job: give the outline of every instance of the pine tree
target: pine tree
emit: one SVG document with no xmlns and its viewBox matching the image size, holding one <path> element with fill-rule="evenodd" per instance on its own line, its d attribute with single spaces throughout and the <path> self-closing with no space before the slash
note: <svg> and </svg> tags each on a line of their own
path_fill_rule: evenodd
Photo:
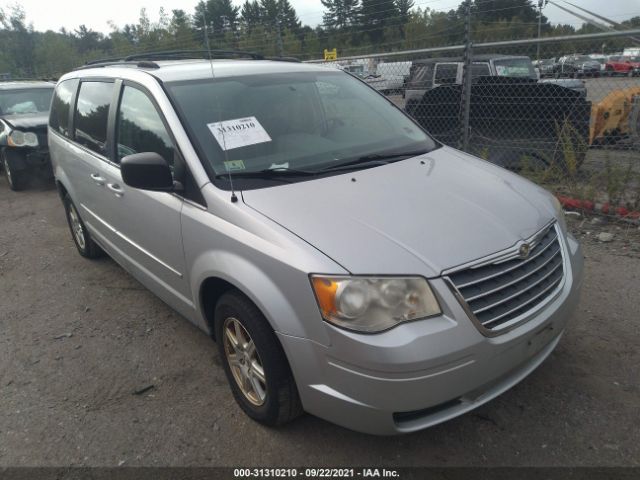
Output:
<svg viewBox="0 0 640 480">
<path fill-rule="evenodd" d="M 233 5 L 232 0 L 208 0 L 207 2 L 201 1 L 196 5 L 194 16 L 194 25 L 198 31 L 203 32 L 203 20 L 206 19 L 207 29 L 214 36 L 218 37 L 229 31 L 234 31 L 237 29 L 239 17 L 239 7 Z"/>
<path fill-rule="evenodd" d="M 412 8 L 413 8 L 415 4 L 414 0 L 396 0 L 396 5 L 398 12 L 400 23 L 403 25 L 409 22 L 410 16 L 410 12 Z"/>
<path fill-rule="evenodd" d="M 300 27 L 300 22 L 294 9 L 289 0 L 261 0 L 260 4 L 261 10 L 261 18 L 263 26 L 269 30 L 278 29 L 276 28 L 296 30 Z"/>
<path fill-rule="evenodd" d="M 323 23 L 326 28 L 330 29 L 343 30 L 358 23 L 359 4 L 359 0 L 321 0 L 322 5 L 327 9 L 323 16 Z"/>
<path fill-rule="evenodd" d="M 293 31 L 297 30 L 300 26 L 300 22 L 296 12 L 294 8 L 291 4 L 289 0 L 279 0 L 279 14 L 282 27 L 289 29 Z"/>
<path fill-rule="evenodd" d="M 394 0 L 362 0 L 361 15 L 361 24 L 367 31 L 369 38 L 375 43 L 379 43 L 382 41 L 385 27 L 396 24 L 399 14 L 398 9 Z"/>
<path fill-rule="evenodd" d="M 475 19 L 482 22 L 493 22 L 503 20 L 511 20 L 516 17 L 523 22 L 532 23 L 537 22 L 538 14 L 536 7 L 532 4 L 530 0 L 474 0 L 472 7 L 472 11 Z"/>
<path fill-rule="evenodd" d="M 250 30 L 254 28 L 260 24 L 261 18 L 261 7 L 257 0 L 249 1 L 251 0 L 246 0 L 242 7 L 240 17 L 242 23 L 246 28 Z"/>
</svg>

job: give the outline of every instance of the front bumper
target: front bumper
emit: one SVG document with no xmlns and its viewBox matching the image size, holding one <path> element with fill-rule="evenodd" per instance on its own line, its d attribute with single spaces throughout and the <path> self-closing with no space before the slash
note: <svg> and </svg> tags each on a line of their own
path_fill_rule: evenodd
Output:
<svg viewBox="0 0 640 480">
<path fill-rule="evenodd" d="M 592 75 L 590 76 L 600 75 L 600 68 L 578 68 L 576 72 L 580 75 Z"/>
<path fill-rule="evenodd" d="M 582 278 L 583 259 L 580 246 L 571 236 L 564 241 L 567 257 L 565 284 L 558 295 L 524 324 L 504 334 L 494 337 L 483 336 L 473 324 L 443 280 L 432 280 L 432 285 L 443 306 L 443 315 L 435 318 L 403 324 L 387 332 L 374 335 L 356 334 L 327 325 L 331 343 L 327 347 L 307 339 L 278 334 L 290 362 L 304 408 L 310 413 L 350 429 L 373 434 L 397 434 L 419 430 L 447 420 L 479 406 L 510 388 L 532 372 L 555 348 L 578 301 Z"/>
<path fill-rule="evenodd" d="M 49 153 L 47 148 L 39 147 L 35 148 L 29 147 L 4 147 L 8 150 L 10 150 L 13 154 L 8 157 L 12 170 L 16 171 L 37 169 L 41 168 L 52 172 Z"/>
</svg>

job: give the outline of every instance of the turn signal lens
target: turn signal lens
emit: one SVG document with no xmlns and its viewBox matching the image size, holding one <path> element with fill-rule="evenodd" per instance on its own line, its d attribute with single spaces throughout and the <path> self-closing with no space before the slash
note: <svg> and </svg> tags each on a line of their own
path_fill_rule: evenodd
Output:
<svg viewBox="0 0 640 480">
<path fill-rule="evenodd" d="M 316 277 L 312 277 L 312 282 L 318 303 L 323 316 L 324 317 L 335 315 L 337 310 L 335 302 L 336 292 L 338 287 L 338 283 L 328 278 Z"/>
</svg>

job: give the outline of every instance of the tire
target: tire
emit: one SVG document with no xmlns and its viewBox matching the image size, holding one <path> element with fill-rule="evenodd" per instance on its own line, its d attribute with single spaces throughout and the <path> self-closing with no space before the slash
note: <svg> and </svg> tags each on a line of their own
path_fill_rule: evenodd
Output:
<svg viewBox="0 0 640 480">
<path fill-rule="evenodd" d="M 91 259 L 98 258 L 104 255 L 103 251 L 93 240 L 89 232 L 82 221 L 78 212 L 69 195 L 65 193 L 63 200 L 67 220 L 70 230 L 72 238 L 77 249 L 81 256 Z"/>
<path fill-rule="evenodd" d="M 24 171 L 16 171 L 11 168 L 10 164 L 6 150 L 2 150 L 2 166 L 5 172 L 5 176 L 8 185 L 11 190 L 16 191 L 20 191 L 24 189 L 26 185 L 26 176 Z"/>
<path fill-rule="evenodd" d="M 216 304 L 214 320 L 215 335 L 221 360 L 235 400 L 247 415 L 260 423 L 270 426 L 278 426 L 288 423 L 303 413 L 294 378 L 280 343 L 264 316 L 250 300 L 238 291 L 233 290 L 224 294 Z M 260 379 L 260 366 L 263 374 Z M 237 336 L 243 337 L 238 341 Z M 254 349 L 249 346 L 253 343 Z"/>
</svg>

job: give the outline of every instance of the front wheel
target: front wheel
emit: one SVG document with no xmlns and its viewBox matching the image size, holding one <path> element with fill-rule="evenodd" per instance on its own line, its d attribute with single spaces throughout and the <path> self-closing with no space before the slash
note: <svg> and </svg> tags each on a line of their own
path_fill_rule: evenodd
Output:
<svg viewBox="0 0 640 480">
<path fill-rule="evenodd" d="M 239 292 L 233 291 L 223 294 L 215 307 L 215 334 L 219 352 L 234 398 L 248 416 L 261 423 L 271 426 L 278 426 L 291 421 L 302 413 L 302 409 L 293 375 L 279 341 L 264 316 L 252 302 Z"/>
<path fill-rule="evenodd" d="M 5 172 L 5 175 L 9 188 L 14 191 L 19 191 L 24 189 L 26 184 L 26 178 L 24 170 L 16 170 L 12 168 L 11 163 L 9 159 L 10 154 L 6 151 L 2 150 L 2 165 Z"/>
</svg>

